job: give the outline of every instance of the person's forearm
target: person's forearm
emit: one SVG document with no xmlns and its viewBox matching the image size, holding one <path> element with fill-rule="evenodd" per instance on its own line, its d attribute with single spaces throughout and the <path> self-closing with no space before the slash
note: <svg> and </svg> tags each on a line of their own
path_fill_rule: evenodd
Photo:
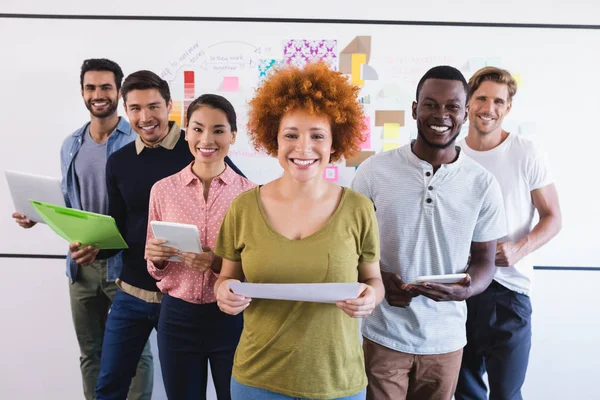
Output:
<svg viewBox="0 0 600 400">
<path fill-rule="evenodd" d="M 230 279 L 234 279 L 234 278 L 222 275 L 220 275 L 214 285 L 214 293 L 216 294 L 220 285 L 224 282 Z"/>
<path fill-rule="evenodd" d="M 470 264 L 466 271 L 471 277 L 471 285 L 469 289 L 469 297 L 474 296 L 484 291 L 488 287 L 492 280 L 496 269 L 493 256 L 491 259 L 484 254 L 477 255 L 477 254 L 472 255 Z"/>
<path fill-rule="evenodd" d="M 519 248 L 520 258 L 524 257 L 541 247 L 558 234 L 562 226 L 562 218 L 558 215 L 546 215 L 548 216 L 541 217 L 539 221 L 530 233 L 517 242 Z"/>
<path fill-rule="evenodd" d="M 212 263 L 210 268 L 213 272 L 217 273 L 217 274 L 221 272 L 222 262 L 222 258 L 218 256 L 215 255 Z"/>
<path fill-rule="evenodd" d="M 376 294 L 376 305 L 379 305 L 383 300 L 385 296 L 385 289 L 381 278 L 372 278 L 367 280 L 364 283 L 370 286 L 375 290 Z"/>
</svg>

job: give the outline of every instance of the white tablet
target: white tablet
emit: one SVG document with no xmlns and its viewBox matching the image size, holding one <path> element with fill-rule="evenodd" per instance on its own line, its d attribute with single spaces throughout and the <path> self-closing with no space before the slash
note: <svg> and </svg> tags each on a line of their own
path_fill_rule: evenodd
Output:
<svg viewBox="0 0 600 400">
<path fill-rule="evenodd" d="M 414 284 L 421 284 L 426 282 L 435 283 L 441 283 L 446 284 L 453 283 L 457 283 L 461 281 L 466 277 L 466 273 L 457 273 L 459 274 L 436 275 L 424 276 L 420 276 L 415 279 Z"/>
<path fill-rule="evenodd" d="M 57 178 L 14 171 L 5 170 L 5 174 L 13 202 L 15 211 L 23 214 L 31 220 L 40 223 L 44 223 L 43 219 L 35 211 L 29 200 L 33 200 L 60 206 L 65 208 L 65 202 L 61 187 L 61 180 Z"/>
<path fill-rule="evenodd" d="M 181 252 L 202 253 L 202 249 L 199 237 L 199 231 L 196 225 L 161 221 L 150 221 L 151 228 L 155 237 L 167 241 L 164 246 L 175 248 Z M 167 260 L 169 261 L 180 262 L 180 258 L 177 256 L 173 256 Z"/>
</svg>

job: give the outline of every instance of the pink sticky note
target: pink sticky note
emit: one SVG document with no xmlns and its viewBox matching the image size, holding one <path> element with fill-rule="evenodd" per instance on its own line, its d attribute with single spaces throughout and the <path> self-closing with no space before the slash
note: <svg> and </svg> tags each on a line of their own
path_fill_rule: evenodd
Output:
<svg viewBox="0 0 600 400">
<path fill-rule="evenodd" d="M 238 91 L 239 87 L 239 79 L 236 75 L 232 77 L 224 77 L 222 88 L 223 91 Z"/>
<path fill-rule="evenodd" d="M 366 130 L 362 132 L 363 137 L 365 140 L 364 142 L 360 142 L 360 148 L 363 149 L 370 149 L 371 147 L 371 138 L 370 131 L 371 127 L 370 122 L 370 116 L 365 116 L 364 121 L 365 125 L 368 126 Z"/>
<path fill-rule="evenodd" d="M 327 166 L 324 171 L 324 178 L 327 180 L 333 181 L 337 181 L 338 179 L 338 167 L 336 166 Z"/>
</svg>

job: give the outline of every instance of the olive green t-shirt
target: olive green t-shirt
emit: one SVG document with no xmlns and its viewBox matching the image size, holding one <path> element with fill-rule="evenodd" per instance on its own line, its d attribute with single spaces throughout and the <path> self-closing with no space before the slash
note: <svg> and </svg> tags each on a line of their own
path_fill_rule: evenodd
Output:
<svg viewBox="0 0 600 400">
<path fill-rule="evenodd" d="M 358 320 L 347 315 L 334 304 L 275 300 L 255 298 L 244 312 L 244 328 L 234 359 L 233 376 L 241 384 L 261 388 L 293 397 L 326 399 L 349 396 L 359 392 L 367 386 L 362 348 L 360 344 Z M 377 221 L 372 202 L 357 192 L 344 188 L 339 205 L 327 224 L 317 232 L 300 240 L 291 240 L 276 232 L 264 215 L 258 187 L 240 195 L 231 203 L 220 230 L 214 252 L 225 259 L 241 262 L 245 277 L 249 283 L 293 283 L 358 282 L 358 264 L 378 262 L 380 253 Z"/>
</svg>

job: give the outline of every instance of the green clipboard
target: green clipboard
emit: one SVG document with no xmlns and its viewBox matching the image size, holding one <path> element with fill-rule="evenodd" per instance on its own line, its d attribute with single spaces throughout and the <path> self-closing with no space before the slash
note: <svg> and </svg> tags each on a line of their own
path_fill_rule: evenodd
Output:
<svg viewBox="0 0 600 400">
<path fill-rule="evenodd" d="M 38 201 L 30 200 L 30 202 L 36 211 L 52 230 L 70 243 L 76 242 L 80 242 L 82 246 L 90 245 L 99 249 L 123 249 L 129 247 L 121 235 L 113 218 L 108 216 L 55 205 Z"/>
</svg>

